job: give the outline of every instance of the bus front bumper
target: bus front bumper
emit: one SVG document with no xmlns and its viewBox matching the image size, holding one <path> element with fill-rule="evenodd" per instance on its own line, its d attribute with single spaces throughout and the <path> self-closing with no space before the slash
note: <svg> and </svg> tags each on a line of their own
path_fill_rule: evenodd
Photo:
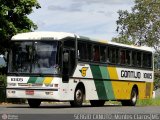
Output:
<svg viewBox="0 0 160 120">
<path fill-rule="evenodd" d="M 36 89 L 26 88 L 28 89 L 24 88 L 26 89 L 22 88 L 7 88 L 6 90 L 7 98 L 21 98 L 32 99 L 30 98 L 35 99 L 48 99 L 55 100 L 59 100 L 58 91 L 58 89 Z"/>
</svg>

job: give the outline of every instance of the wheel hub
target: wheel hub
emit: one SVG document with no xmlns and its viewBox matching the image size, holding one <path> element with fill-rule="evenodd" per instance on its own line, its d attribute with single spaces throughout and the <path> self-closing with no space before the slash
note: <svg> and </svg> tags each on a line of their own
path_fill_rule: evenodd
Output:
<svg viewBox="0 0 160 120">
<path fill-rule="evenodd" d="M 137 96 L 135 92 L 133 92 L 132 97 L 132 101 L 135 102 L 136 102 L 137 98 Z"/>
<path fill-rule="evenodd" d="M 76 99 L 79 101 L 81 101 L 82 97 L 82 92 L 79 90 L 77 90 L 76 93 Z"/>
</svg>

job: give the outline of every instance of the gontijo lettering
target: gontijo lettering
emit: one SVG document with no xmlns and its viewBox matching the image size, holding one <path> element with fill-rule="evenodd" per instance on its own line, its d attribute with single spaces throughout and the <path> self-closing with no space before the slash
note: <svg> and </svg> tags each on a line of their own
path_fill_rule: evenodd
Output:
<svg viewBox="0 0 160 120">
<path fill-rule="evenodd" d="M 141 73 L 139 72 L 132 71 L 122 70 L 121 73 L 121 77 L 126 78 L 141 78 Z"/>
<path fill-rule="evenodd" d="M 137 71 L 138 72 L 134 71 L 122 70 L 121 73 L 121 77 L 124 78 L 141 78 L 141 72 Z M 152 79 L 152 73 L 143 73 L 143 78 Z"/>
</svg>

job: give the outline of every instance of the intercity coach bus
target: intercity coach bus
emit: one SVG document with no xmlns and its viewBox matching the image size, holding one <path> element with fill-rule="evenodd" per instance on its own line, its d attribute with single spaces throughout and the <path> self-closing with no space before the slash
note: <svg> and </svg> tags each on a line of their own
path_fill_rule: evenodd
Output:
<svg viewBox="0 0 160 120">
<path fill-rule="evenodd" d="M 153 84 L 154 75 L 153 74 L 153 52 L 151 48 L 142 46 L 125 45 L 108 41 L 91 39 L 89 38 L 69 33 L 59 32 L 30 32 L 28 33 L 21 33 L 12 37 L 12 47 L 8 55 L 8 71 L 6 92 L 8 98 L 22 98 L 27 99 L 30 107 L 39 107 L 42 101 L 66 101 L 70 102 L 71 106 L 77 107 L 81 107 L 84 101 L 85 100 L 89 100 L 92 106 L 103 106 L 107 100 L 121 101 L 122 105 L 129 106 L 135 106 L 137 99 L 145 99 L 152 98 Z"/>
</svg>

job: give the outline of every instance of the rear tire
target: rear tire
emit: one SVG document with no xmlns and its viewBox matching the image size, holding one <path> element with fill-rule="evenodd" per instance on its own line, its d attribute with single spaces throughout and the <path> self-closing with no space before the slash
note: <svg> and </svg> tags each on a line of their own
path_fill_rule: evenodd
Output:
<svg viewBox="0 0 160 120">
<path fill-rule="evenodd" d="M 84 95 L 84 90 L 82 88 L 78 87 L 79 88 L 76 88 L 74 95 L 74 101 L 70 101 L 71 106 L 74 107 L 81 107 L 83 103 Z"/>
<path fill-rule="evenodd" d="M 91 106 L 96 107 L 104 106 L 105 102 L 105 100 L 90 100 Z"/>
<path fill-rule="evenodd" d="M 121 102 L 122 106 L 135 106 L 138 98 L 138 90 L 134 87 L 132 90 L 130 98 L 130 100 L 122 100 Z"/>
<path fill-rule="evenodd" d="M 41 102 L 41 100 L 35 99 L 28 99 L 28 103 L 31 108 L 38 108 L 40 106 Z"/>
</svg>

